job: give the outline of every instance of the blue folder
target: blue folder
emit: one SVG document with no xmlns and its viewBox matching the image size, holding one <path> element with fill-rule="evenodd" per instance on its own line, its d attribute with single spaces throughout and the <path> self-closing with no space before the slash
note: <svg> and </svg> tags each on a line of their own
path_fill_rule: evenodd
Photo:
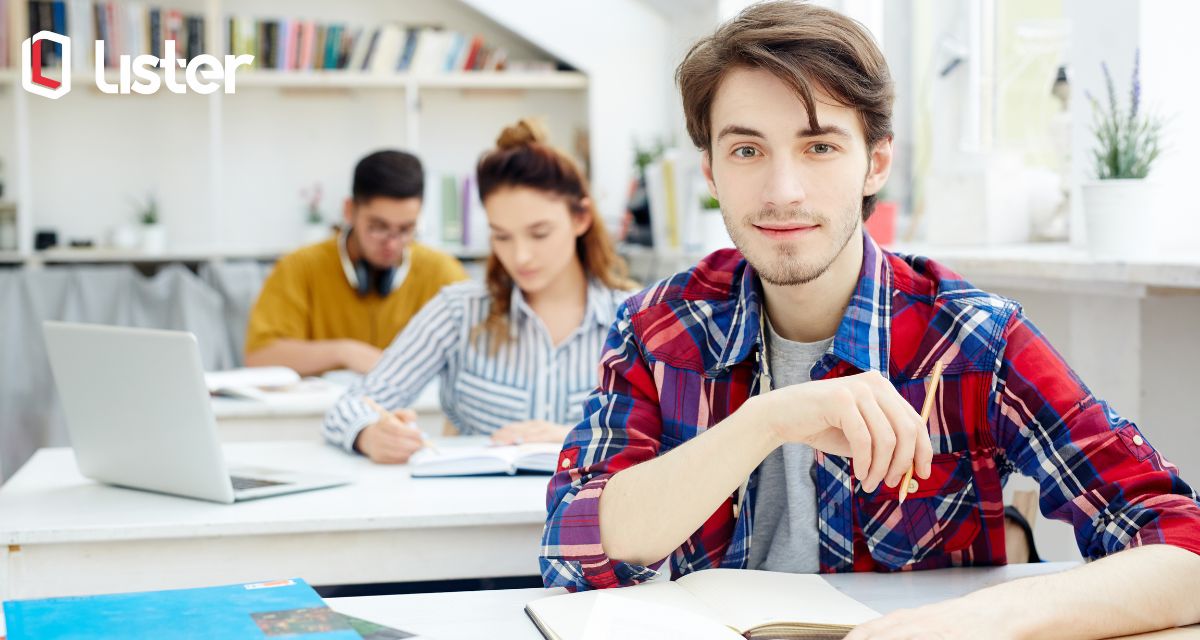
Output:
<svg viewBox="0 0 1200 640">
<path fill-rule="evenodd" d="M 203 588 L 30 600 L 7 601 L 3 604 L 8 640 L 32 640 L 131 638 L 189 639 L 194 638 L 229 639 L 300 638 L 306 640 L 360 640 L 360 636 L 341 615 L 333 611 L 307 583 L 298 579 Z"/>
</svg>

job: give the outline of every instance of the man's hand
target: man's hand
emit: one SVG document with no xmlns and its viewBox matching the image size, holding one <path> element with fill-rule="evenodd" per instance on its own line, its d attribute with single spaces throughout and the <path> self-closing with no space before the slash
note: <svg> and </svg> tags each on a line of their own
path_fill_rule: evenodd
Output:
<svg viewBox="0 0 1200 640">
<path fill-rule="evenodd" d="M 968 598 L 958 598 L 913 609 L 898 610 L 856 627 L 845 639 L 850 640 L 949 640 L 967 637 L 982 640 L 1007 640 L 1017 638 L 1020 634 L 1001 616 L 997 615 L 994 608 Z"/>
<path fill-rule="evenodd" d="M 364 375 L 373 369 L 382 356 L 382 351 L 374 346 L 354 340 L 347 339 L 337 342 L 338 359 L 343 367 Z"/>
<path fill-rule="evenodd" d="M 775 433 L 779 442 L 800 442 L 827 453 L 852 457 L 854 474 L 867 492 L 874 491 L 882 481 L 892 487 L 896 486 L 911 466 L 920 478 L 929 478 L 932 455 L 928 429 L 922 422 L 919 415 L 888 381 L 873 370 L 858 375 L 787 386 L 753 398 L 746 404 Z"/>
<path fill-rule="evenodd" d="M 562 443 L 570 429 L 569 427 L 540 420 L 532 420 L 508 424 L 492 434 L 492 443 L 500 445 L 505 445 L 535 442 Z"/>
<path fill-rule="evenodd" d="M 386 418 L 381 418 L 363 429 L 358 435 L 354 447 L 375 463 L 396 464 L 407 462 L 411 455 L 422 448 L 423 440 L 421 432 L 415 425 L 417 414 L 410 409 L 401 409 L 394 412 Z"/>
</svg>

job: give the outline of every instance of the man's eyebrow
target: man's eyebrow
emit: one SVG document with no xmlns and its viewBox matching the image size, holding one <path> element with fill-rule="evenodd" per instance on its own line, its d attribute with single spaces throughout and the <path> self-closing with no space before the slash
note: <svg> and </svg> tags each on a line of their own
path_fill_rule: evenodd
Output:
<svg viewBox="0 0 1200 640">
<path fill-rule="evenodd" d="M 805 138 L 823 136 L 834 136 L 848 139 L 852 137 L 849 132 L 843 128 L 836 125 L 821 125 L 815 129 L 811 128 L 806 128 L 797 132 L 797 138 Z"/>
<path fill-rule="evenodd" d="M 741 125 L 728 125 L 721 130 L 716 139 L 717 143 L 724 137 L 730 135 L 740 135 L 752 137 L 765 138 L 763 134 L 757 130 Z"/>
</svg>

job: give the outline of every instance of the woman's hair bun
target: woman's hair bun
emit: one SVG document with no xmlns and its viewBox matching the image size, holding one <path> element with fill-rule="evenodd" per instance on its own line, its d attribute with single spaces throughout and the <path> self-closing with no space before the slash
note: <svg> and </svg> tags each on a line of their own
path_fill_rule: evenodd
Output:
<svg viewBox="0 0 1200 640">
<path fill-rule="evenodd" d="M 534 143 L 546 143 L 548 137 L 543 125 L 535 119 L 523 118 L 516 123 L 506 127 L 501 133 L 496 142 L 498 149 L 503 150 L 515 147 L 528 145 Z"/>
</svg>

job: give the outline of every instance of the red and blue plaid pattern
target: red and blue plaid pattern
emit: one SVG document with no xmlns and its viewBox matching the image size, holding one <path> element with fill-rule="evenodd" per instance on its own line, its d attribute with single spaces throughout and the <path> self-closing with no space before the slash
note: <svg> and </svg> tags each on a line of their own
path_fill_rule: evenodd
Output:
<svg viewBox="0 0 1200 640">
<path fill-rule="evenodd" d="M 1094 396 L 1012 301 L 977 289 L 931 259 L 886 253 L 866 235 L 861 277 L 830 350 L 811 371 L 814 380 L 850 375 L 870 369 L 883 373 L 916 409 L 924 402 L 927 379 L 936 360 L 946 365 L 929 428 L 934 454 L 931 477 L 899 505 L 897 491 L 882 485 L 871 495 L 857 490 L 848 459 L 816 452 L 821 572 L 890 571 L 1005 563 L 1002 483 L 1014 470 L 1039 480 L 1043 514 L 1073 523 L 1081 553 L 1092 559 L 1140 544 L 1169 543 L 1200 554 L 1200 503 L 1196 494 L 1131 424 Z M 627 300 L 607 338 L 598 388 L 586 401 L 585 418 L 566 438 L 558 472 L 550 481 L 541 563 L 544 584 L 575 590 L 636 584 L 656 576 L 664 560 L 646 568 L 607 558 L 601 545 L 597 503 L 608 479 L 615 473 L 666 452 L 723 420 L 757 391 L 761 294 L 757 276 L 737 251 L 725 250 Z M 757 473 L 753 474 L 739 518 L 731 495 L 669 558 L 672 577 L 711 567 L 745 568 L 750 547 Z"/>
</svg>

